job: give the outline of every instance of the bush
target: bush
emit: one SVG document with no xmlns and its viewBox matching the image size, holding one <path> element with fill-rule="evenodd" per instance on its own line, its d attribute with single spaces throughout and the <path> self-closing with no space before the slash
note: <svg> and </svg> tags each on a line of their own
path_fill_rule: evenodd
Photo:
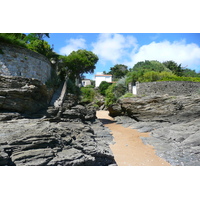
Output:
<svg viewBox="0 0 200 200">
<path fill-rule="evenodd" d="M 108 106 L 116 102 L 117 98 L 115 96 L 114 92 L 113 92 L 116 85 L 117 84 L 113 84 L 109 86 L 105 93 L 106 95 L 105 101 L 105 105 Z"/>
<path fill-rule="evenodd" d="M 96 86 L 92 85 L 89 85 L 85 86 L 85 88 L 94 88 Z"/>
<path fill-rule="evenodd" d="M 102 81 L 100 85 L 99 86 L 99 91 L 101 94 L 105 96 L 105 93 L 108 88 L 108 87 L 112 84 L 105 81 Z"/>
<path fill-rule="evenodd" d="M 81 90 L 82 99 L 81 102 L 86 103 L 91 103 L 94 99 L 95 93 L 94 89 L 85 87 L 82 87 Z"/>
<path fill-rule="evenodd" d="M 125 94 L 127 90 L 126 86 L 123 84 L 116 84 L 116 86 L 114 88 L 113 92 L 116 98 L 118 98 Z"/>
<path fill-rule="evenodd" d="M 171 72 L 165 72 L 167 71 L 160 72 L 151 71 L 144 73 L 143 76 L 142 76 L 137 80 L 140 82 L 151 82 L 158 81 L 166 77 L 176 77 L 176 75 L 175 75 Z"/>
<path fill-rule="evenodd" d="M 126 94 L 120 97 L 120 99 L 123 98 L 132 98 L 137 96 L 131 93 L 126 93 Z"/>
<path fill-rule="evenodd" d="M 23 39 L 19 39 L 20 37 L 16 35 L 18 34 L 4 33 L 0 33 L 0 41 L 6 43 L 15 45 L 20 46 L 26 48 L 27 48 L 25 41 L 21 40 Z"/>
</svg>

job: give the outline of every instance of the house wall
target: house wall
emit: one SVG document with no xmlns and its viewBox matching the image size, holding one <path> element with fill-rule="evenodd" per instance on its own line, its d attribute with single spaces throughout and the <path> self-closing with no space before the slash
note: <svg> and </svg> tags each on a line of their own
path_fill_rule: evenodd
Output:
<svg viewBox="0 0 200 200">
<path fill-rule="evenodd" d="M 0 43 L 0 75 L 9 76 L 19 76 L 29 78 L 34 78 L 39 80 L 43 82 L 44 84 L 51 76 L 51 64 L 48 59 L 44 56 L 42 55 L 25 48 L 8 44 Z"/>
<path fill-rule="evenodd" d="M 103 76 L 96 76 L 95 79 L 95 87 L 99 87 L 99 85 L 100 85 L 102 81 L 111 82 L 112 82 L 112 76 L 107 76 L 101 75 Z"/>
<path fill-rule="evenodd" d="M 82 80 L 82 84 L 84 87 L 90 85 L 91 85 L 91 81 L 89 80 Z"/>
</svg>

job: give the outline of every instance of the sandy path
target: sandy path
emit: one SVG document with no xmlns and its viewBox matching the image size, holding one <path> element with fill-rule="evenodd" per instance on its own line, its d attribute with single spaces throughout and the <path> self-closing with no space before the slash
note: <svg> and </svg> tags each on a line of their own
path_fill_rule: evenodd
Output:
<svg viewBox="0 0 200 200">
<path fill-rule="evenodd" d="M 140 138 L 141 136 L 144 137 L 149 137 L 149 133 L 141 133 L 136 130 L 129 128 L 125 128 L 122 126 L 113 122 L 113 118 L 112 118 L 108 115 L 108 111 L 97 111 L 97 117 L 103 122 L 104 126 L 108 127 L 112 132 L 110 133 L 113 135 L 115 144 L 113 146 L 111 143 L 110 147 L 113 153 L 116 162 L 118 166 L 170 166 L 170 164 L 163 159 L 157 156 L 153 147 L 153 146 L 149 145 L 145 145 Z"/>
</svg>

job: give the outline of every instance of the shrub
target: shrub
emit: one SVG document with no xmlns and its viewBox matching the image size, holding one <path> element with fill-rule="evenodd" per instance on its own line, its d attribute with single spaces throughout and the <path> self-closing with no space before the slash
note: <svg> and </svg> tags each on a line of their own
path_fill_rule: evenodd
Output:
<svg viewBox="0 0 200 200">
<path fill-rule="evenodd" d="M 24 42 L 21 38 L 20 40 L 19 34 L 17 35 L 18 34 L 4 33 L 0 33 L 0 41 L 6 43 L 15 45 L 20 46 L 26 48 L 27 48 L 25 41 Z"/>
<path fill-rule="evenodd" d="M 105 105 L 108 106 L 116 102 L 117 98 L 116 99 L 115 95 L 113 91 L 116 85 L 117 84 L 113 84 L 109 86 L 105 93 L 106 95 L 105 101 Z"/>
<path fill-rule="evenodd" d="M 113 88 L 113 92 L 116 98 L 118 98 L 125 94 L 125 93 L 127 89 L 125 85 L 123 84 L 115 84 L 117 85 Z"/>
<path fill-rule="evenodd" d="M 111 84 L 105 81 L 102 81 L 100 85 L 99 86 L 99 92 L 103 95 L 105 96 L 105 93 L 108 88 Z"/>
<path fill-rule="evenodd" d="M 89 85 L 85 86 L 85 88 L 94 88 L 96 86 L 92 85 Z"/>
<path fill-rule="evenodd" d="M 85 87 L 82 87 L 81 90 L 82 99 L 81 102 L 86 103 L 91 103 L 94 99 L 95 93 L 94 89 Z"/>
<path fill-rule="evenodd" d="M 121 98 L 128 98 L 135 97 L 137 96 L 131 93 L 126 93 L 126 94 L 120 97 Z"/>
</svg>

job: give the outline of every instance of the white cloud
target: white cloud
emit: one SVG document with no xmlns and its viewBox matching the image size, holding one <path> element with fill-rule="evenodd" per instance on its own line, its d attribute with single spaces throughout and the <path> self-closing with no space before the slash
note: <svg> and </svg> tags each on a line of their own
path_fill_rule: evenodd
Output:
<svg viewBox="0 0 200 200">
<path fill-rule="evenodd" d="M 123 57 L 128 55 L 128 51 L 130 48 L 134 48 L 134 50 L 137 46 L 137 39 L 132 36 L 126 36 L 126 37 L 121 34 L 111 33 L 103 33 L 99 35 L 97 42 L 93 43 L 92 42 L 93 49 L 92 51 L 96 54 L 97 54 L 101 61 L 110 61 L 115 64 L 120 61 Z"/>
<path fill-rule="evenodd" d="M 188 68 L 195 69 L 197 69 L 197 66 L 200 65 L 200 47 L 196 44 L 192 43 L 188 44 L 187 45 L 185 40 L 180 40 L 182 41 L 173 41 L 175 42 L 171 43 L 168 41 L 164 41 L 159 43 L 153 42 L 147 45 L 144 45 L 139 48 L 137 53 L 133 52 L 130 56 L 131 60 L 132 61 L 128 63 L 127 62 L 128 66 L 133 67 L 136 63 L 140 61 L 151 60 L 157 60 L 161 62 L 169 60 L 172 60 L 178 63 L 178 64 L 182 64 L 183 67 L 187 65 L 188 65 Z"/>
<path fill-rule="evenodd" d="M 67 45 L 66 46 L 61 48 L 60 50 L 60 54 L 64 55 L 68 55 L 73 51 L 77 51 L 78 49 L 82 49 L 86 48 L 86 40 L 82 38 L 76 39 L 72 39 L 72 38 L 66 41 L 67 43 Z"/>
</svg>

